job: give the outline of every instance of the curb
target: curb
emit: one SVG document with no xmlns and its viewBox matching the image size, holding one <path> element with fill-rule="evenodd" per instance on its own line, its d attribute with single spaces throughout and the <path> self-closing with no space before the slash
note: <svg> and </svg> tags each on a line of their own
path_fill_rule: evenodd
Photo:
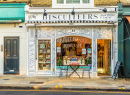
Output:
<svg viewBox="0 0 130 95">
<path fill-rule="evenodd" d="M 125 92 L 130 92 L 130 89 L 123 89 L 109 88 L 98 88 L 90 87 L 86 88 L 88 87 L 84 88 L 77 88 L 65 87 L 61 88 L 49 87 L 42 87 L 34 86 L 36 87 L 30 86 L 0 86 L 0 90 L 7 89 L 9 89 L 14 90 L 12 89 L 19 90 L 74 90 L 87 91 L 112 91 Z"/>
</svg>

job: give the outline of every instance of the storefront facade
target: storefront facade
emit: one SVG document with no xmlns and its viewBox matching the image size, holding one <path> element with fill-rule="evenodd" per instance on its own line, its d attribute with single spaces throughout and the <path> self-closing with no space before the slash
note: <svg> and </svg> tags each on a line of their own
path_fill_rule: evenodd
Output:
<svg viewBox="0 0 130 95">
<path fill-rule="evenodd" d="M 26 56 L 27 48 L 27 44 L 25 44 L 27 39 L 27 34 L 25 25 L 24 20 L 25 22 L 25 12 L 24 8 L 26 4 L 23 3 L 19 4 L 11 4 L 7 3 L 9 4 L 0 4 L 0 74 L 13 74 L 26 75 L 27 73 L 27 64 L 26 66 L 27 60 L 27 54 Z"/>
<path fill-rule="evenodd" d="M 86 69 L 87 67 L 87 62 L 89 61 L 85 60 L 89 57 L 91 60 L 92 69 L 91 70 L 91 76 L 96 77 L 99 71 L 100 72 L 109 72 L 110 76 L 112 74 L 115 64 L 117 60 L 117 52 L 118 54 L 117 47 L 117 16 L 117 12 L 114 7 L 109 7 L 107 8 L 108 12 L 106 13 L 102 12 L 101 8 L 89 8 L 91 9 L 84 8 L 80 9 L 78 8 L 74 9 L 75 13 L 73 16 L 71 13 L 72 9 L 70 8 L 66 9 L 56 8 L 46 8 L 46 10 L 47 16 L 43 15 L 44 9 L 45 8 L 33 8 L 26 6 L 25 9 L 25 17 L 28 36 L 28 75 L 43 75 L 58 76 L 59 74 L 59 67 L 58 60 L 60 60 L 61 58 L 62 64 L 73 64 L 71 60 L 76 60 L 77 64 L 80 64 L 81 66 L 77 73 L 81 74 L 82 72 L 82 64 L 86 65 Z M 102 54 L 100 53 L 103 51 L 107 52 L 105 53 L 101 53 L 103 54 L 102 59 L 100 58 L 98 53 Z M 87 73 L 85 73 L 85 76 L 88 76 Z M 62 68 L 67 68 L 64 66 L 62 66 Z M 108 60 L 105 59 L 110 59 L 108 63 Z M 71 69 L 68 71 L 71 72 Z M 107 57 L 109 54 L 109 58 Z M 106 60 L 107 62 L 104 61 Z"/>
</svg>

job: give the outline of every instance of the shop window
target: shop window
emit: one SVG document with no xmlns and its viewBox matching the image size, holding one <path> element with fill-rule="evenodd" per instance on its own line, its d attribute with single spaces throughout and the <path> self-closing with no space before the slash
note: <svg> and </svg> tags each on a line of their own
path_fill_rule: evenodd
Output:
<svg viewBox="0 0 130 95">
<path fill-rule="evenodd" d="M 66 0 L 66 4 L 80 4 L 81 0 Z M 57 0 L 57 4 L 64 4 L 64 0 Z M 82 0 L 82 3 L 85 4 L 90 3 L 90 0 Z"/>
<path fill-rule="evenodd" d="M 57 4 L 63 4 L 64 2 L 64 0 L 57 0 Z"/>
<path fill-rule="evenodd" d="M 90 3 L 90 0 L 84 0 L 81 2 L 86 3 Z"/>
<path fill-rule="evenodd" d="M 80 2 L 80 0 L 66 0 L 66 4 L 79 4 Z"/>
<path fill-rule="evenodd" d="M 39 40 L 38 43 L 38 70 L 41 70 L 46 71 L 51 70 L 51 40 Z"/>
<path fill-rule="evenodd" d="M 90 66 L 92 63 L 92 40 L 88 38 L 79 36 L 66 36 L 64 37 L 59 38 L 56 40 L 56 44 L 57 50 L 56 49 L 57 55 L 56 60 L 57 70 L 58 70 L 61 63 L 62 68 L 66 68 L 67 67 L 63 65 L 67 64 L 76 64 L 81 65 L 81 66 L 79 70 L 83 69 L 82 66 L 83 64 L 86 65 L 87 68 L 89 64 Z M 60 59 L 60 64 L 58 63 L 59 61 Z"/>
</svg>

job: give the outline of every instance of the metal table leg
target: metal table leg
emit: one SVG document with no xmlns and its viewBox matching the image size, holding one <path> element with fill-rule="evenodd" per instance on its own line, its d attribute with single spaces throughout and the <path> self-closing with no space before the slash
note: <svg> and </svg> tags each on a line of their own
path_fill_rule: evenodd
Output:
<svg viewBox="0 0 130 95">
<path fill-rule="evenodd" d="M 77 70 L 80 66 L 77 66 L 75 70 L 72 66 L 70 66 L 73 71 L 69 76 L 69 77 L 74 73 L 76 73 L 79 77 L 80 79 L 80 75 L 76 72 Z"/>
</svg>

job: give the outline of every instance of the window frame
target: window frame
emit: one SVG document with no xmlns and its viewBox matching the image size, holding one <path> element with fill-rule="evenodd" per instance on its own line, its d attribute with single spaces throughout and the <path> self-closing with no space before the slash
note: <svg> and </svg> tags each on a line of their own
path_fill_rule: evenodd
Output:
<svg viewBox="0 0 130 95">
<path fill-rule="evenodd" d="M 69 4 L 67 5 L 72 4 L 90 4 L 91 0 L 89 0 L 89 3 L 83 3 L 83 0 L 79 0 L 81 1 L 78 3 L 67 3 L 67 1 L 65 0 L 63 0 L 63 3 L 58 3 L 57 1 L 59 0 L 56 0 L 56 2 L 58 5 L 61 4 Z"/>
</svg>

